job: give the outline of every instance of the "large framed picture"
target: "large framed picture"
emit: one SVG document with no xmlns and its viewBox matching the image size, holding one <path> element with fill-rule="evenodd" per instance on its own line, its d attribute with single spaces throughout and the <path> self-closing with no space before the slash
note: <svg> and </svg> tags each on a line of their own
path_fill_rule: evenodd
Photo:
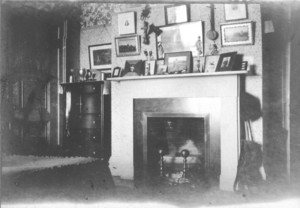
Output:
<svg viewBox="0 0 300 208">
<path fill-rule="evenodd" d="M 165 56 L 165 65 L 167 65 L 167 72 L 170 74 L 184 73 L 188 73 L 191 72 L 192 66 L 192 54 L 190 51 L 186 51 L 184 52 L 166 53 Z"/>
<path fill-rule="evenodd" d="M 204 69 L 205 72 L 214 72 L 216 71 L 219 59 L 220 56 L 218 55 L 207 55 L 209 56 L 205 56 L 205 60 Z"/>
<path fill-rule="evenodd" d="M 236 58 L 237 52 L 228 52 L 230 53 L 226 53 L 220 54 L 220 55 L 216 71 L 231 71 L 235 68 L 233 68 L 235 64 L 235 60 Z"/>
<path fill-rule="evenodd" d="M 116 54 L 118 57 L 125 56 L 130 56 L 139 55 L 140 53 L 140 36 L 138 35 L 134 35 L 132 36 L 120 37 L 116 37 L 115 40 Z"/>
<path fill-rule="evenodd" d="M 165 6 L 165 17 L 166 25 L 174 24 L 179 23 L 188 22 L 189 20 L 189 6 L 187 5 L 172 5 L 168 6 Z"/>
<path fill-rule="evenodd" d="M 124 13 L 119 13 L 118 16 L 118 27 L 119 35 L 135 34 L 136 32 L 136 13 L 134 12 L 126 12 Z"/>
<path fill-rule="evenodd" d="M 170 53 L 184 51 L 191 51 L 193 57 L 198 56 L 203 56 L 204 52 L 203 41 L 203 21 L 192 22 L 167 26 L 159 27 L 163 31 L 161 35 L 157 36 L 157 59 L 164 59 L 164 53 Z"/>
<path fill-rule="evenodd" d="M 94 45 L 88 46 L 89 52 L 90 69 L 104 69 L 111 68 L 111 43 L 107 43 L 107 44 Z"/>
<path fill-rule="evenodd" d="M 247 19 L 247 5 L 245 4 L 237 4 L 233 3 L 231 4 L 224 4 L 225 20 L 228 21 L 238 20 Z"/>
<path fill-rule="evenodd" d="M 227 24 L 221 25 L 221 42 L 222 46 L 230 46 L 241 45 L 254 44 L 253 25 L 253 23 L 251 22 L 245 22 L 243 23 Z"/>
</svg>

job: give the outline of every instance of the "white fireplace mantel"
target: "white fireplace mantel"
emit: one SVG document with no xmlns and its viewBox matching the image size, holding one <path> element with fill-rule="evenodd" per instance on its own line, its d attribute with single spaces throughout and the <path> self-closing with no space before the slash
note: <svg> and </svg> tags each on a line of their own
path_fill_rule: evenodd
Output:
<svg viewBox="0 0 300 208">
<path fill-rule="evenodd" d="M 210 74 L 206 73 L 192 74 L 166 75 L 155 76 L 111 78 L 111 88 L 112 110 L 112 155 L 110 161 L 110 168 L 113 176 L 118 176 L 123 179 L 134 180 L 134 170 L 133 115 L 133 103 L 134 99 L 143 98 L 209 98 L 218 99 L 220 104 L 220 148 L 221 164 L 220 189 L 225 190 L 232 190 L 237 168 L 239 151 L 240 131 L 240 112 L 239 108 L 240 90 L 240 76 L 246 74 L 246 71 L 236 71 L 232 72 L 219 72 Z"/>
</svg>

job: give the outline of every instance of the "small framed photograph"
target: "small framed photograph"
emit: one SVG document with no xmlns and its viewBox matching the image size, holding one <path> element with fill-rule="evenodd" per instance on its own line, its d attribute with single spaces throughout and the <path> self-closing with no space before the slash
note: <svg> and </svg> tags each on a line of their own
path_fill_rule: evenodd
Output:
<svg viewBox="0 0 300 208">
<path fill-rule="evenodd" d="M 203 59 L 199 59 L 195 60 L 194 58 L 193 65 L 193 73 L 199 73 L 204 72 L 204 69 L 205 65 L 204 67 L 205 60 Z"/>
<path fill-rule="evenodd" d="M 167 65 L 158 65 L 157 68 L 157 70 L 155 74 L 158 75 L 168 74 L 167 73 Z"/>
<path fill-rule="evenodd" d="M 177 5 L 165 6 L 165 17 L 166 25 L 168 25 L 172 24 L 188 22 L 189 20 L 189 5 L 185 5 L 185 4 L 183 5 Z"/>
<path fill-rule="evenodd" d="M 118 27 L 119 35 L 135 34 L 136 32 L 136 13 L 134 12 L 126 12 L 124 13 L 119 13 L 118 16 Z"/>
<path fill-rule="evenodd" d="M 121 76 L 126 76 L 124 77 L 131 76 L 139 76 L 144 75 L 144 71 L 145 67 L 144 61 L 140 60 L 127 60 L 125 63 L 125 67 L 123 71 L 122 72 Z"/>
<path fill-rule="evenodd" d="M 245 4 L 237 4 L 234 3 L 230 4 L 224 4 L 225 18 L 226 21 L 230 21 L 237 20 L 247 19 L 247 5 Z"/>
<path fill-rule="evenodd" d="M 216 71 L 232 71 L 234 66 L 237 53 L 238 52 L 228 52 L 230 53 L 226 53 L 220 54 L 220 55 Z"/>
<path fill-rule="evenodd" d="M 157 59 L 164 59 L 165 53 L 169 53 L 185 51 L 191 51 L 193 57 L 200 56 L 204 56 L 204 37 L 203 33 L 204 33 L 203 21 L 196 21 L 194 22 L 190 22 L 186 23 L 160 27 L 163 32 L 157 37 Z"/>
<path fill-rule="evenodd" d="M 241 69 L 242 71 L 246 71 L 248 66 L 248 62 L 246 61 L 242 61 L 241 65 Z"/>
<path fill-rule="evenodd" d="M 144 75 L 147 76 L 156 74 L 155 73 L 156 66 L 156 62 L 155 60 L 151 60 L 149 61 L 145 61 L 145 71 Z"/>
<path fill-rule="evenodd" d="M 188 73 L 191 72 L 192 66 L 192 54 L 190 51 L 186 51 L 186 52 L 167 53 L 165 55 L 165 65 L 167 65 L 167 72 L 170 74 L 184 73 Z"/>
<path fill-rule="evenodd" d="M 113 77 L 119 77 L 121 73 L 121 68 L 120 67 L 116 67 L 113 69 L 112 76 Z"/>
<path fill-rule="evenodd" d="M 127 56 L 132 56 L 139 55 L 140 53 L 140 36 L 138 35 L 134 35 L 132 36 L 120 37 L 116 37 L 115 40 L 116 54 L 118 57 Z"/>
<path fill-rule="evenodd" d="M 108 70 L 102 70 L 101 73 L 101 80 L 103 81 L 108 79 L 106 78 L 111 78 L 111 69 L 106 69 Z"/>
<path fill-rule="evenodd" d="M 219 59 L 220 56 L 218 55 L 207 55 L 209 56 L 205 56 L 205 60 L 204 69 L 205 72 L 214 72 L 216 71 Z"/>
<path fill-rule="evenodd" d="M 251 22 L 247 22 L 245 23 L 241 23 L 229 24 L 221 25 L 221 42 L 222 46 L 230 46 L 241 45 L 254 44 L 253 25 L 253 23 Z"/>
<path fill-rule="evenodd" d="M 107 44 L 94 45 L 88 46 L 89 52 L 90 69 L 106 69 L 111 67 L 111 62 L 112 64 L 111 57 L 111 43 L 107 43 Z"/>
</svg>

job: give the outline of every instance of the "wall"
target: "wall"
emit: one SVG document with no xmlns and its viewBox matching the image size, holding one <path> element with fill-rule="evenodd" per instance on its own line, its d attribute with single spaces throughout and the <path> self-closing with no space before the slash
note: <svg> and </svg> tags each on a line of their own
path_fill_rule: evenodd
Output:
<svg viewBox="0 0 300 208">
<path fill-rule="evenodd" d="M 267 175 L 269 180 L 287 177 L 288 162 L 287 155 L 288 129 L 288 112 L 289 80 L 289 62 L 288 58 L 289 50 L 289 41 L 290 35 L 288 35 L 290 18 L 289 5 L 280 1 L 279 3 L 266 3 L 262 5 L 263 22 L 268 21 L 272 21 L 274 30 L 269 33 L 263 33 L 263 53 L 264 65 L 263 90 L 264 96 L 263 100 L 264 134 L 264 163 Z"/>
<path fill-rule="evenodd" d="M 244 59 L 249 61 L 251 69 L 254 72 L 253 75 L 247 77 L 243 85 L 247 93 L 251 94 L 254 98 L 258 99 L 261 106 L 262 100 L 262 79 L 263 75 L 262 66 L 262 53 L 261 12 L 259 4 L 248 4 L 248 20 L 244 21 L 253 21 L 255 26 L 254 30 L 255 32 L 255 41 L 254 45 L 250 45 L 230 47 L 221 47 L 221 41 L 219 37 L 216 42 L 221 53 L 236 51 L 240 54 L 244 55 Z M 112 13 L 112 25 L 104 27 L 88 28 L 81 30 L 80 63 L 81 67 L 89 68 L 88 47 L 90 45 L 106 43 L 112 43 L 112 67 L 119 66 L 123 67 L 126 60 L 145 59 L 145 57 L 142 52 L 140 56 L 132 56 L 117 58 L 115 52 L 114 38 L 118 36 L 117 13 Z M 205 22 L 204 28 L 205 34 L 210 28 L 210 13 L 209 4 L 191 4 L 191 9 L 190 13 L 191 21 L 201 20 Z M 160 4 L 158 5 L 151 5 L 152 8 L 149 20 L 149 24 L 153 23 L 157 26 L 161 26 L 165 25 L 164 10 L 165 5 Z M 215 28 L 220 35 L 220 23 L 231 23 L 229 22 L 225 22 L 224 15 L 224 9 L 223 4 L 215 4 Z M 145 5 L 139 6 L 135 4 L 134 6 L 130 6 L 124 5 L 119 12 L 130 11 L 137 11 L 137 33 L 142 35 L 142 22 L 139 18 L 141 12 Z M 253 122 L 253 126 L 254 138 L 261 144 L 263 136 L 262 117 L 260 117 Z M 152 50 L 154 53 L 154 57 L 156 57 L 155 40 L 154 34 L 152 34 L 150 38 L 150 45 L 142 45 L 142 50 Z M 209 54 L 209 48 L 212 41 L 206 39 L 204 40 L 205 48 L 205 54 Z"/>
</svg>

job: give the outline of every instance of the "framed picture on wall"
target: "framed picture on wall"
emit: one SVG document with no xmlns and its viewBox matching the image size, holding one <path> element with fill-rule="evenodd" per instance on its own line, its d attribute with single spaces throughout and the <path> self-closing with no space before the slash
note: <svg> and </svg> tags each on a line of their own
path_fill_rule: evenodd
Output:
<svg viewBox="0 0 300 208">
<path fill-rule="evenodd" d="M 216 70 L 217 71 L 232 71 L 234 66 L 237 53 L 238 52 L 228 52 L 230 53 L 226 53 L 220 54 L 220 55 L 218 63 Z"/>
<path fill-rule="evenodd" d="M 136 13 L 134 12 L 126 12 L 124 13 L 119 13 L 118 16 L 118 27 L 119 35 L 135 34 L 136 32 Z"/>
<path fill-rule="evenodd" d="M 174 24 L 179 23 L 188 22 L 189 20 L 189 5 L 185 5 L 185 4 L 183 5 L 177 5 L 165 6 L 165 17 L 166 25 Z"/>
<path fill-rule="evenodd" d="M 247 5 L 245 4 L 237 4 L 234 3 L 230 4 L 224 4 L 224 8 L 225 18 L 226 21 L 238 20 L 247 19 Z"/>
<path fill-rule="evenodd" d="M 94 45 L 88 46 L 89 53 L 90 69 L 104 69 L 111 68 L 111 43 L 106 43 L 108 44 L 104 44 Z"/>
<path fill-rule="evenodd" d="M 157 38 L 157 59 L 163 59 L 165 53 L 170 53 L 184 51 L 191 51 L 193 57 L 198 56 L 204 56 L 203 35 L 203 21 L 195 21 L 197 22 L 192 22 L 167 26 L 159 27 L 163 31 Z"/>
<path fill-rule="evenodd" d="M 241 45 L 254 44 L 253 24 L 253 22 L 243 22 L 245 23 L 225 24 L 220 26 L 221 28 L 221 42 L 222 46 L 230 46 Z"/>
<path fill-rule="evenodd" d="M 115 40 L 116 54 L 118 57 L 125 56 L 130 56 L 139 55 L 140 53 L 140 36 L 138 35 L 131 35 L 133 36 L 116 37 Z"/>
</svg>

